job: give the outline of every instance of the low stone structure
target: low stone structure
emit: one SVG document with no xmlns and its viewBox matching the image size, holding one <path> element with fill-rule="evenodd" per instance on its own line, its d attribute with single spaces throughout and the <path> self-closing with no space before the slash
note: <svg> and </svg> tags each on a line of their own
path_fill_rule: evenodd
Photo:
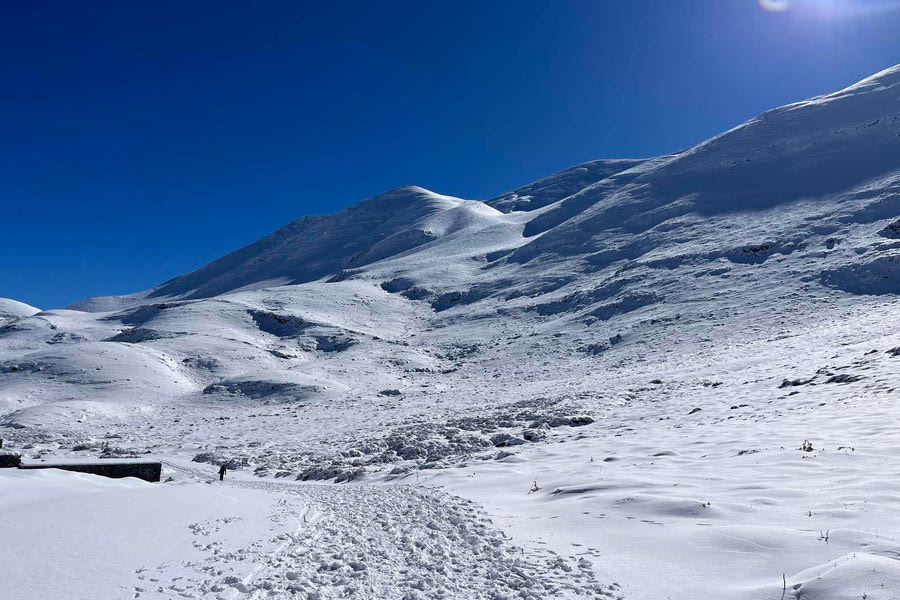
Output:
<svg viewBox="0 0 900 600">
<path fill-rule="evenodd" d="M 20 453 L 9 450 L 0 450 L 0 468 L 11 468 L 18 467 L 21 462 Z"/>
<path fill-rule="evenodd" d="M 19 469 L 45 469 L 52 468 L 91 474 L 112 478 L 135 477 L 150 482 L 159 482 L 161 478 L 161 463 L 157 461 L 141 459 L 103 459 L 91 460 L 73 459 L 71 460 L 45 461 L 32 461 L 24 462 L 19 465 Z"/>
</svg>

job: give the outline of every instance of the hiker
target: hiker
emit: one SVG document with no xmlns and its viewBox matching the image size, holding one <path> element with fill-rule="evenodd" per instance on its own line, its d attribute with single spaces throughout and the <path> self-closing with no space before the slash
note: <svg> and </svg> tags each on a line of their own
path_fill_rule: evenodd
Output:
<svg viewBox="0 0 900 600">
<path fill-rule="evenodd" d="M 219 474 L 220 481 L 223 481 L 227 470 L 225 464 L 220 465 Z"/>
</svg>

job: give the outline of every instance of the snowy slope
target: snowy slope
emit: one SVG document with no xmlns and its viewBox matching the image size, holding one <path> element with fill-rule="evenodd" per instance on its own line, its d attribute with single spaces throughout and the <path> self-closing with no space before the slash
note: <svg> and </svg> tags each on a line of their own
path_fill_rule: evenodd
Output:
<svg viewBox="0 0 900 600">
<path fill-rule="evenodd" d="M 18 318 L 31 316 L 40 312 L 40 310 L 27 304 L 10 299 L 4 298 L 0 298 L 0 325 Z"/>
<path fill-rule="evenodd" d="M 770 111 L 683 152 L 644 160 L 595 160 L 487 201 L 461 200 L 415 187 L 397 188 L 329 216 L 305 217 L 244 248 L 150 290 L 121 297 L 86 299 L 68 309 L 21 315 L 0 325 L 0 437 L 29 453 L 149 454 L 211 470 L 221 461 L 279 492 L 306 494 L 314 480 L 347 482 L 346 507 L 358 503 L 353 494 L 386 494 L 387 503 L 399 482 L 425 494 L 418 501 L 438 530 L 465 537 L 431 508 L 454 496 L 429 497 L 435 486 L 476 501 L 523 552 L 523 591 L 539 585 L 558 586 L 560 573 L 575 573 L 565 593 L 575 598 L 897 598 L 900 514 L 895 391 L 899 388 L 900 333 L 895 328 L 900 293 L 900 66 L 841 91 Z M 459 589 L 437 576 L 364 580 L 360 597 L 490 597 L 489 575 L 468 580 Z M 385 516 L 408 534 L 418 516 Z M 347 512 L 347 523 L 365 520 L 365 512 Z M 549 587 L 534 588 L 532 598 L 550 596 Z M 322 597 L 340 597 L 333 580 Z"/>
<path fill-rule="evenodd" d="M 578 165 L 530 184 L 488 200 L 486 204 L 504 212 L 521 211 L 532 211 L 573 195 L 591 185 L 646 162 L 642 159 L 602 159 Z"/>
<path fill-rule="evenodd" d="M 463 228 L 477 227 L 479 222 L 490 219 L 496 212 L 482 204 L 439 195 L 415 186 L 407 186 L 378 195 L 333 215 L 305 217 L 292 223 L 251 245 L 228 255 L 198 270 L 168 282 L 153 291 L 150 297 L 208 297 L 239 289 L 263 285 L 304 283 L 342 270 L 363 266 L 402 253 L 443 237 Z"/>
</svg>

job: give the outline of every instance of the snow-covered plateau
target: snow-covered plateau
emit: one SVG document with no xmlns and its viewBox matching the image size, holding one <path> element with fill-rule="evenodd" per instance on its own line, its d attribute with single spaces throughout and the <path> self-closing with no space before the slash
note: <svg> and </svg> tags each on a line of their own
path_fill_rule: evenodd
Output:
<svg viewBox="0 0 900 600">
<path fill-rule="evenodd" d="M 25 457 L 154 457 L 165 463 L 163 484 L 58 471 L 0 470 L 0 598 L 15 600 L 138 598 L 397 598 L 576 598 L 774 600 L 900 600 L 900 90 L 900 65 L 831 94 L 777 108 L 685 151 L 649 159 L 600 160 L 580 165 L 488 201 L 463 200 L 415 187 L 393 189 L 331 215 L 304 217 L 191 273 L 130 296 L 89 298 L 65 309 L 47 311 L 0 299 L 0 438 Z M 222 483 L 215 474 L 222 462 L 231 469 Z"/>
</svg>

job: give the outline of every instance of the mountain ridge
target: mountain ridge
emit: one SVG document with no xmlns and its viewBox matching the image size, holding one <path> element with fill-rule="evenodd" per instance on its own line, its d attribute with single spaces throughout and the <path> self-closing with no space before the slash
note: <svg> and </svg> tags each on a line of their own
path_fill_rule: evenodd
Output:
<svg viewBox="0 0 900 600">
<path fill-rule="evenodd" d="M 441 195 L 417 186 L 397 187 L 333 214 L 303 217 L 243 248 L 148 291 L 125 296 L 89 299 L 64 310 L 19 315 L 5 324 L 0 339 L 0 405 L 9 424 L 42 423 L 45 403 L 61 417 L 83 403 L 71 400 L 73 388 L 94 390 L 90 411 L 111 415 L 132 410 L 115 398 L 137 394 L 152 403 L 191 402 L 251 394 L 271 383 L 270 400 L 300 394 L 315 405 L 339 397 L 360 402 L 373 390 L 399 385 L 395 360 L 426 372 L 451 369 L 448 346 L 472 346 L 472 369 L 500 360 L 491 347 L 529 356 L 535 343 L 563 364 L 581 364 L 585 357 L 621 365 L 640 358 L 642 340 L 677 331 L 678 344 L 694 345 L 716 335 L 697 333 L 710 319 L 746 336 L 748 328 L 736 315 L 799 306 L 797 325 L 813 318 L 812 306 L 832 306 L 900 293 L 900 224 L 900 68 L 894 67 L 840 91 L 775 109 L 680 153 L 655 158 L 596 161 L 568 169 L 484 202 Z M 53 374 L 103 366 L 97 357 L 112 354 L 135 373 L 74 378 L 69 384 Z M 171 367 L 174 375 L 154 392 L 134 390 L 133 381 L 152 382 Z M 816 164 L 843 171 L 837 177 L 809 175 Z M 721 190 L 728 180 L 757 182 L 753 188 L 737 185 L 731 196 Z M 777 179 L 787 191 L 774 197 L 768 193 Z M 501 380 L 511 375 L 508 365 L 497 373 Z"/>
<path fill-rule="evenodd" d="M 893 170 L 897 164 L 896 140 L 900 133 L 900 65 L 884 70 L 842 90 L 773 109 L 682 152 L 649 159 L 602 159 L 578 165 L 482 202 L 448 197 L 417 186 L 402 186 L 367 199 L 334 214 L 302 217 L 245 247 L 146 292 L 133 295 L 134 302 L 168 298 L 202 298 L 253 287 L 304 283 L 426 248 L 453 228 L 482 227 L 493 216 L 510 227 L 522 225 L 522 239 L 508 239 L 490 252 L 492 257 L 510 255 L 513 262 L 527 261 L 543 253 L 563 249 L 567 255 L 590 249 L 581 240 L 596 233 L 596 224 L 640 234 L 665 221 L 695 213 L 706 214 L 774 208 L 783 203 L 845 191 Z M 448 229 L 427 220 L 441 212 L 447 220 L 457 208 L 467 216 Z M 90 308 L 91 300 L 74 304 L 72 308 Z M 96 300 L 99 309 L 116 303 Z"/>
</svg>

